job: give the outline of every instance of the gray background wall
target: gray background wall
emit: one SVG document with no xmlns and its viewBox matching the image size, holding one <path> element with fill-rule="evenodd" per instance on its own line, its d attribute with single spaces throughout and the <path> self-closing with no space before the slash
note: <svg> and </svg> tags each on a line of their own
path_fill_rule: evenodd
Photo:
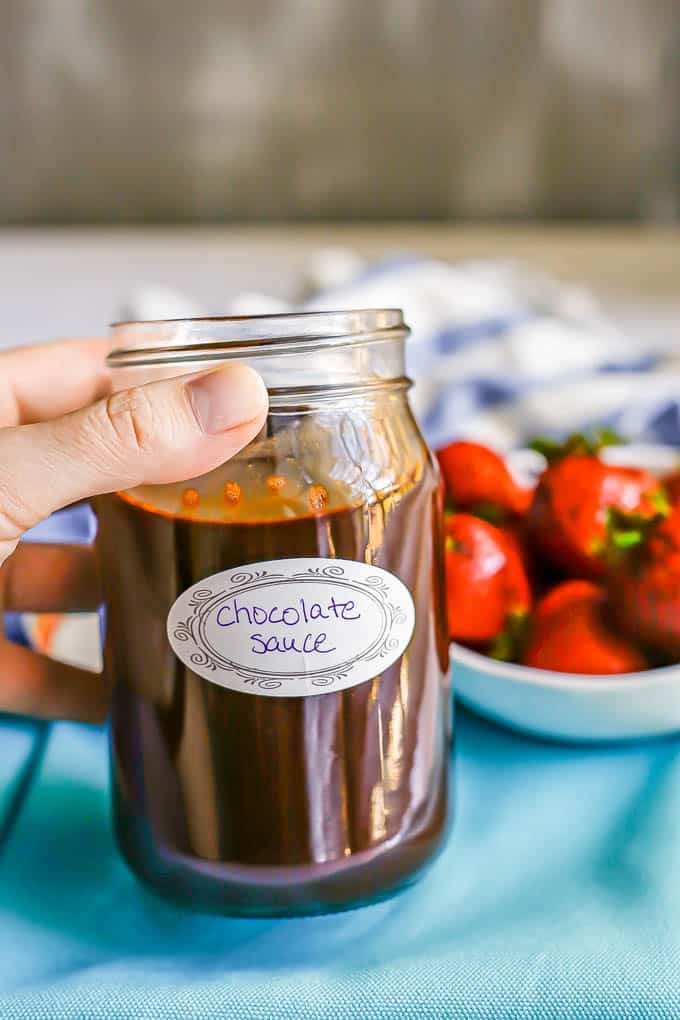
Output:
<svg viewBox="0 0 680 1020">
<path fill-rule="evenodd" d="M 680 2 L 672 0 L 193 0 L 4 0 L 0 6 L 0 222 L 497 217 L 612 217 L 673 220 L 680 207 Z"/>
</svg>

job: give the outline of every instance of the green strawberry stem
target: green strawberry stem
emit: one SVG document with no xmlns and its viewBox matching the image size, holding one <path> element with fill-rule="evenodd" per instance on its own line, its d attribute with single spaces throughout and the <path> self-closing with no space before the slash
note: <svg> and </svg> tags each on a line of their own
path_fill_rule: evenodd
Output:
<svg viewBox="0 0 680 1020">
<path fill-rule="evenodd" d="M 640 546 L 644 543 L 648 535 L 658 523 L 666 518 L 671 510 L 664 492 L 660 490 L 650 498 L 657 509 L 657 513 L 652 515 L 645 515 L 635 511 L 628 511 L 612 506 L 608 507 L 606 513 L 607 542 L 606 549 L 615 558 L 619 554 Z"/>
<path fill-rule="evenodd" d="M 505 627 L 495 638 L 488 649 L 488 655 L 493 659 L 510 662 L 519 661 L 528 635 L 529 623 L 529 614 L 524 610 L 513 610 L 507 615 Z"/>
<path fill-rule="evenodd" d="M 591 437 L 581 433 L 572 433 L 562 442 L 547 438 L 536 438 L 529 444 L 530 448 L 543 455 L 550 465 L 572 455 L 589 456 L 596 456 L 603 448 L 624 443 L 623 439 L 612 429 L 604 427 L 593 431 Z"/>
<path fill-rule="evenodd" d="M 502 525 L 509 519 L 510 513 L 503 507 L 500 504 L 489 501 L 483 501 L 475 504 L 470 507 L 469 512 L 473 515 L 480 518 L 493 525 Z"/>
</svg>

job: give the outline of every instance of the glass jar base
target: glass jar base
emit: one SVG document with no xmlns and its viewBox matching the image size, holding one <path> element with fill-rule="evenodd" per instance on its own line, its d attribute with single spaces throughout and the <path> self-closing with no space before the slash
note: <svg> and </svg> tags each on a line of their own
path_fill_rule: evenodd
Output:
<svg viewBox="0 0 680 1020">
<path fill-rule="evenodd" d="M 433 835 L 377 854 L 357 854 L 352 866 L 334 872 L 328 866 L 319 868 L 324 874 L 300 878 L 301 869 L 259 869 L 252 867 L 245 869 L 196 859 L 172 852 L 159 852 L 151 841 L 148 827 L 144 821 L 118 817 L 115 826 L 117 841 L 122 854 L 132 872 L 148 890 L 177 906 L 197 912 L 215 915 L 260 918 L 316 916 L 353 910 L 392 898 L 418 881 L 434 861 L 443 847 L 449 826 Z M 262 880 L 254 880 L 253 874 L 263 871 Z M 238 870 L 242 879 L 234 877 Z"/>
</svg>

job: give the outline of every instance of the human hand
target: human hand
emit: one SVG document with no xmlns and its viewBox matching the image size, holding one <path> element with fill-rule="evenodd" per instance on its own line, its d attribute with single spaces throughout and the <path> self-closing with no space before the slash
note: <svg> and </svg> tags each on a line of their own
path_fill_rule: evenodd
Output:
<svg viewBox="0 0 680 1020">
<path fill-rule="evenodd" d="M 84 498 L 145 483 L 167 483 L 201 475 L 223 463 L 254 438 L 265 422 L 268 395 L 260 376 L 247 366 L 232 364 L 211 372 L 165 380 L 111 395 L 111 382 L 105 365 L 106 343 L 100 340 L 70 341 L 0 352 L 0 622 L 2 610 L 45 612 L 92 611 L 102 602 L 92 548 L 18 542 L 24 532 L 57 510 Z M 110 687 L 105 677 L 51 660 L 5 640 L 0 627 L 0 711 L 98 721 L 106 717 Z"/>
</svg>

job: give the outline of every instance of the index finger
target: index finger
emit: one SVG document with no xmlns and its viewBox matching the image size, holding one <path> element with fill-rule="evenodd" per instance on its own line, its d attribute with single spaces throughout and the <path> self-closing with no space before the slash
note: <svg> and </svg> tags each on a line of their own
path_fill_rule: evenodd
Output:
<svg viewBox="0 0 680 1020">
<path fill-rule="evenodd" d="M 63 415 L 105 396 L 110 390 L 110 379 L 105 360 L 110 344 L 104 339 L 75 339 L 0 351 L 0 427 L 29 424 Z"/>
</svg>

